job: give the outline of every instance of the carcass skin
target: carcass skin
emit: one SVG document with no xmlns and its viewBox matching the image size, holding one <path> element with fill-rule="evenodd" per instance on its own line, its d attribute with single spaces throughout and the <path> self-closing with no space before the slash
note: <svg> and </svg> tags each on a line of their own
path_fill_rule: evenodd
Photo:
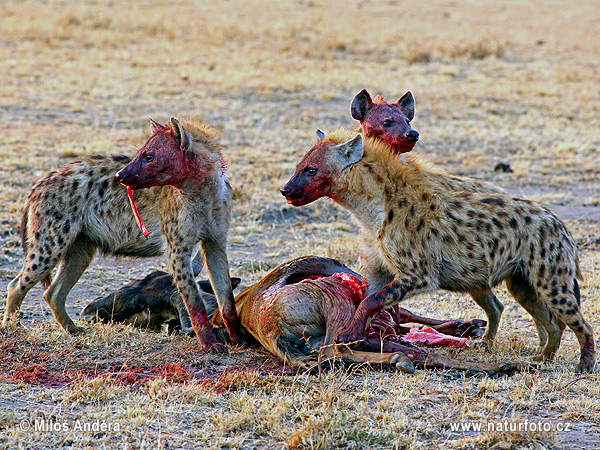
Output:
<svg viewBox="0 0 600 450">
<path fill-rule="evenodd" d="M 334 259 L 311 256 L 306 256 L 288 262 L 274 269 L 260 281 L 246 289 L 235 298 L 235 306 L 243 327 L 260 345 L 281 359 L 298 367 L 313 368 L 317 359 L 341 358 L 345 363 L 363 363 L 389 366 L 405 372 L 414 372 L 415 367 L 481 371 L 491 373 L 509 373 L 522 368 L 519 364 L 494 364 L 460 361 L 438 355 L 404 341 L 399 334 L 410 330 L 399 325 L 401 320 L 416 321 L 459 334 L 480 329 L 485 326 L 485 321 L 440 320 L 419 317 L 404 309 L 396 307 L 375 317 L 365 339 L 350 345 L 335 343 L 337 336 L 347 327 L 367 289 L 360 275 Z M 176 323 L 176 311 L 173 305 L 173 297 L 177 292 L 169 275 L 163 272 L 155 272 L 141 280 L 134 281 L 108 296 L 97 299 L 85 308 L 83 315 L 105 321 L 112 320 L 131 323 L 146 329 L 150 324 L 155 328 L 164 317 Z M 210 284 L 199 282 L 205 294 L 206 308 L 218 339 L 227 339 L 225 329 L 216 301 L 211 301 Z"/>
<path fill-rule="evenodd" d="M 367 331 L 367 338 L 352 345 L 335 344 L 337 336 L 344 331 L 366 291 L 361 292 L 337 274 L 350 274 L 362 283 L 361 277 L 338 261 L 327 258 L 310 256 L 302 257 L 277 267 L 258 283 L 245 290 L 236 297 L 236 308 L 242 324 L 262 346 L 282 359 L 299 366 L 313 365 L 315 354 L 323 358 L 341 358 L 344 362 L 379 364 L 395 367 L 406 372 L 414 372 L 414 367 L 481 371 L 490 373 L 511 372 L 523 368 L 520 364 L 506 363 L 496 364 L 461 361 L 432 353 L 401 340 L 397 334 L 377 335 L 377 330 Z M 217 309 L 213 318 L 213 326 L 220 326 L 220 317 Z"/>
</svg>

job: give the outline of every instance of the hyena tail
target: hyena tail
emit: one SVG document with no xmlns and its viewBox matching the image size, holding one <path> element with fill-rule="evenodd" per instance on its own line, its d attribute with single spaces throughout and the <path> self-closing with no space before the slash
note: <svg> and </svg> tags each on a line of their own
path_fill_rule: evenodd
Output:
<svg viewBox="0 0 600 450">
<path fill-rule="evenodd" d="M 49 288 L 51 284 L 51 279 L 50 275 L 47 275 L 40 281 L 42 285 L 45 290 Z"/>
<path fill-rule="evenodd" d="M 25 258 L 28 252 L 28 219 L 30 206 L 30 202 L 28 200 L 23 209 L 21 220 L 20 232 L 21 236 L 21 243 Z M 50 286 L 51 282 L 51 278 L 49 274 L 40 281 L 45 290 Z"/>
<path fill-rule="evenodd" d="M 574 293 L 578 306 L 581 306 L 580 293 L 580 288 L 577 279 L 574 279 Z"/>
<path fill-rule="evenodd" d="M 575 263 L 575 279 L 581 281 L 583 281 L 583 277 L 580 268 L 579 259 L 577 255 L 576 254 Z"/>
<path fill-rule="evenodd" d="M 27 229 L 29 210 L 29 200 L 23 209 L 21 220 L 20 232 L 21 234 L 21 242 L 24 254 L 27 255 Z"/>
</svg>

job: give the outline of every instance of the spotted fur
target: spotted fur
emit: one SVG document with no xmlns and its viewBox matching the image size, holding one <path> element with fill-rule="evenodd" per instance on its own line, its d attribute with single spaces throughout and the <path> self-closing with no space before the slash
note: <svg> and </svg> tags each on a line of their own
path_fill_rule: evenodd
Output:
<svg viewBox="0 0 600 450">
<path fill-rule="evenodd" d="M 236 341 L 239 324 L 234 306 L 225 250 L 231 214 L 231 189 L 224 175 L 224 164 L 214 130 L 202 122 L 190 120 L 181 123 L 173 117 L 169 125 L 161 125 L 153 121 L 154 133 L 133 160 L 125 156 L 86 156 L 46 174 L 31 190 L 24 208 L 21 230 L 25 261 L 22 269 L 9 285 L 7 307 L 3 323 L 6 327 L 17 322 L 17 313 L 27 292 L 41 280 L 45 283 L 44 299 L 48 302 L 56 319 L 70 334 L 84 331 L 71 320 L 65 309 L 66 297 L 90 263 L 97 251 L 107 255 L 142 257 L 165 255 L 184 302 L 178 305 L 183 328 L 196 332 L 202 350 L 226 351 L 212 334 L 194 277 L 191 262 L 199 247 L 233 341 Z M 138 227 L 128 201 L 126 188 L 114 177 L 119 170 L 121 181 L 135 187 L 135 202 L 150 234 L 147 241 Z M 145 163 L 144 157 L 151 151 L 154 155 L 154 161 Z M 58 271 L 50 285 L 51 271 L 58 266 Z"/>
<path fill-rule="evenodd" d="M 548 337 L 539 358 L 552 359 L 558 349 L 564 327 L 569 326 L 577 336 L 582 351 L 578 371 L 591 371 L 596 363 L 592 329 L 581 314 L 578 281 L 580 274 L 576 245 L 565 225 L 548 209 L 536 203 L 501 193 L 456 192 L 431 181 L 431 174 L 437 171 L 427 162 L 416 156 L 402 160 L 393 155 L 386 144 L 341 130 L 324 138 L 307 153 L 298 165 L 296 173 L 281 190 L 292 205 L 299 206 L 326 195 L 350 211 L 359 223 L 371 253 L 394 277 L 392 281 L 367 297 L 358 308 L 348 333 L 342 336 L 342 340 L 355 340 L 362 335 L 366 321 L 376 310 L 394 305 L 408 297 L 440 289 L 458 292 L 486 292 L 504 280 L 512 295 L 545 330 Z M 309 180 L 318 177 L 321 170 L 324 174 L 317 184 Z"/>
</svg>

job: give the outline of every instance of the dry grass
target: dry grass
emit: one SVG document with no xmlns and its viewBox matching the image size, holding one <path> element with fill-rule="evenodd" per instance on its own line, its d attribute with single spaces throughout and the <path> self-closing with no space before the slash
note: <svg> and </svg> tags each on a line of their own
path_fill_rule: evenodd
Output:
<svg viewBox="0 0 600 450">
<path fill-rule="evenodd" d="M 356 261 L 356 230 L 346 215 L 324 200 L 298 210 L 287 207 L 278 192 L 301 154 L 314 140 L 314 130 L 350 126 L 349 101 L 361 87 L 395 100 L 410 88 L 418 99 L 414 125 L 423 137 L 417 148 L 453 173 L 475 176 L 500 184 L 514 193 L 548 203 L 565 217 L 582 250 L 584 312 L 598 331 L 600 323 L 599 136 L 600 120 L 598 10 L 596 1 L 425 2 L 308 1 L 144 2 L 26 0 L 0 3 L 0 112 L 4 125 L 0 146 L 0 289 L 16 274 L 22 257 L 18 236 L 19 211 L 29 188 L 44 172 L 79 155 L 91 153 L 131 153 L 148 135 L 147 116 L 164 121 L 171 115 L 201 117 L 221 129 L 236 199 L 229 250 L 232 270 L 247 285 L 259 279 L 269 268 L 293 257 L 310 253 L 335 257 L 353 266 Z M 14 336 L 1 335 L 0 445 L 9 448 L 342 448 L 597 448 L 600 444 L 600 394 L 597 374 L 579 378 L 571 372 L 578 353 L 572 332 L 567 333 L 556 363 L 544 365 L 539 373 L 517 375 L 506 379 L 454 378 L 452 373 L 419 373 L 415 376 L 367 371 L 318 377 L 295 375 L 263 352 L 236 348 L 227 359 L 196 355 L 194 341 L 115 326 L 94 326 L 87 337 L 67 338 L 46 313 L 37 288 L 23 304 L 31 328 Z M 528 315 L 499 288 L 500 297 L 507 307 L 496 349 L 490 354 L 470 348 L 463 356 L 487 360 L 532 358 L 536 335 Z M 70 298 L 76 307 L 159 264 L 96 262 Z M 451 432 L 453 421 L 493 422 L 503 420 L 570 421 L 575 430 L 568 433 L 529 433 Z M 443 293 L 406 302 L 415 311 L 436 316 L 472 318 L 483 314 L 465 296 Z M 17 426 L 23 418 L 73 422 L 80 420 L 121 423 L 120 431 L 78 432 L 24 432 Z M 512 174 L 492 171 L 497 162 L 511 163 Z"/>
</svg>

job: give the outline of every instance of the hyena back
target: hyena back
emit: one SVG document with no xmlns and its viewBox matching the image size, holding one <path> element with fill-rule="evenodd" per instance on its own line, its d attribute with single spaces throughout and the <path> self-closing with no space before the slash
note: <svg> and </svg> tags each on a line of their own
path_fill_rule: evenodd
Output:
<svg viewBox="0 0 600 450">
<path fill-rule="evenodd" d="M 552 359 L 558 349 L 565 324 L 574 331 L 582 350 L 578 371 L 591 371 L 595 364 L 593 330 L 581 315 L 578 279 L 580 275 L 576 245 L 564 224 L 548 209 L 532 202 L 507 195 L 449 191 L 431 182 L 424 174 L 430 171 L 429 165 L 414 157 L 401 161 L 392 155 L 384 143 L 363 138 L 341 130 L 323 139 L 304 156 L 291 179 L 282 189 L 282 193 L 293 206 L 301 206 L 326 195 L 351 212 L 372 244 L 372 251 L 395 277 L 389 284 L 365 298 L 357 310 L 348 333 L 342 336 L 342 340 L 356 340 L 362 335 L 366 321 L 377 309 L 390 307 L 407 297 L 439 289 L 461 292 L 484 292 L 505 280 L 511 294 L 545 330 L 547 339 L 539 358 Z"/>
<path fill-rule="evenodd" d="M 183 293 L 185 304 L 179 305 L 182 327 L 196 332 L 202 349 L 226 350 L 212 335 L 193 275 L 191 260 L 199 246 L 212 282 L 235 342 L 237 322 L 227 267 L 225 249 L 231 209 L 231 190 L 224 175 L 224 163 L 213 131 L 199 121 L 184 121 L 185 128 L 173 117 L 170 127 L 154 123 L 154 133 L 134 159 L 122 156 L 87 156 L 46 174 L 31 190 L 24 209 L 21 229 L 25 260 L 22 270 L 9 284 L 7 307 L 3 323 L 5 327 L 17 321 L 16 315 L 27 292 L 41 280 L 47 288 L 43 295 L 60 325 L 70 333 L 84 332 L 69 317 L 65 308 L 66 297 L 91 262 L 97 251 L 109 255 L 143 257 L 166 255 L 178 287 Z M 117 181 L 115 174 L 126 165 L 139 164 L 145 157 L 148 168 L 146 175 L 136 175 L 135 203 L 150 233 L 147 241 L 141 233 L 129 205 L 126 188 Z M 190 181 L 185 171 L 190 169 L 199 179 Z M 50 284 L 50 275 L 57 265 L 59 270 Z M 182 156 L 187 164 L 177 167 Z M 176 153 L 175 146 L 181 146 L 181 154 Z"/>
</svg>

